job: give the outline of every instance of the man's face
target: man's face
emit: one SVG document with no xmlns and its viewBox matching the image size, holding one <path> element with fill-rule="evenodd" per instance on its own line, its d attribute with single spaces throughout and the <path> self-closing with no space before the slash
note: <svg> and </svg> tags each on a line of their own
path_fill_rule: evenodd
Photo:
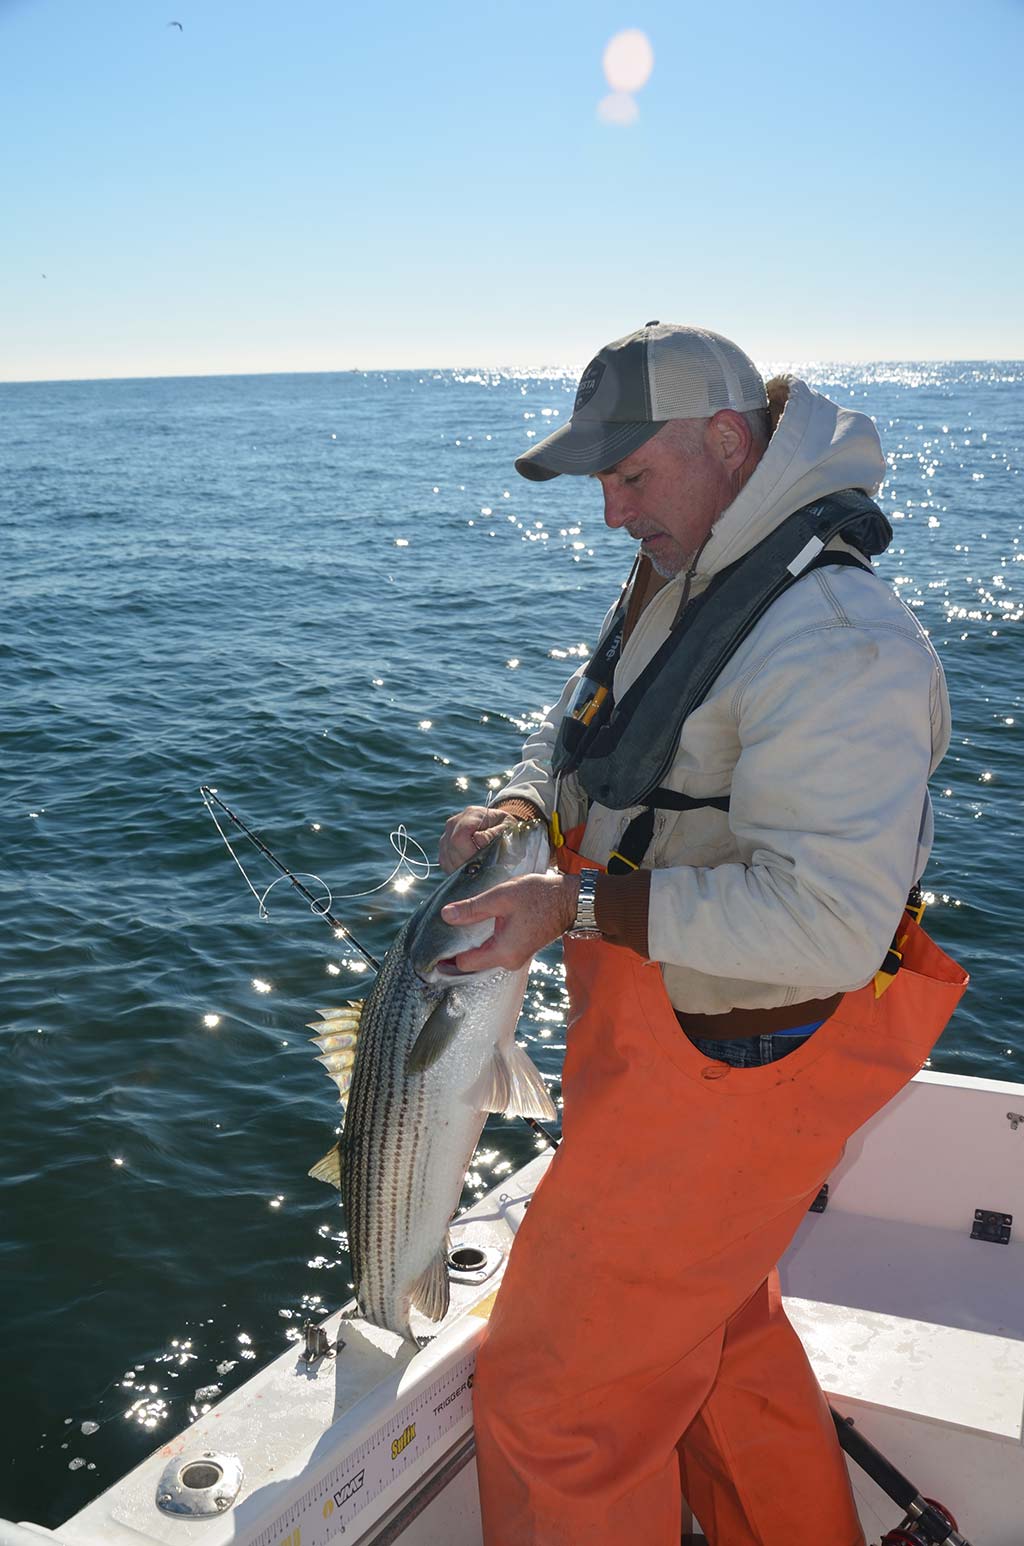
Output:
<svg viewBox="0 0 1024 1546">
<path fill-rule="evenodd" d="M 623 527 L 640 545 L 658 573 L 669 578 L 690 565 L 717 518 L 733 499 L 737 488 L 731 457 L 722 455 L 721 436 L 715 433 L 716 419 L 672 421 L 636 451 L 606 471 L 594 475 L 604 488 L 604 520 L 611 529 Z"/>
</svg>

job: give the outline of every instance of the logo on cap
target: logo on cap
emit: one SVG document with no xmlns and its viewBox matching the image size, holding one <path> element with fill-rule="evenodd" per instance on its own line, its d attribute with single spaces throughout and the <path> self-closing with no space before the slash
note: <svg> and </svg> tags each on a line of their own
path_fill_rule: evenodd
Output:
<svg viewBox="0 0 1024 1546">
<path fill-rule="evenodd" d="M 574 406 L 574 412 L 578 411 L 589 402 L 597 390 L 606 368 L 606 364 L 596 357 L 587 367 L 580 380 Z"/>
</svg>

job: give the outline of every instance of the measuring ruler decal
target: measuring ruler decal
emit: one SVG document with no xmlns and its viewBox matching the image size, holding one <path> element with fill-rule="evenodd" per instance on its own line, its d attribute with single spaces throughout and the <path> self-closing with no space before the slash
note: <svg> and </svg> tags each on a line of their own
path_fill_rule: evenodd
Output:
<svg viewBox="0 0 1024 1546">
<path fill-rule="evenodd" d="M 460 1359 L 374 1431 L 348 1457 L 285 1509 L 272 1524 L 251 1539 L 249 1546 L 327 1546 L 350 1533 L 354 1521 L 414 1463 L 456 1429 L 471 1423 L 471 1396 L 476 1350 Z"/>
</svg>

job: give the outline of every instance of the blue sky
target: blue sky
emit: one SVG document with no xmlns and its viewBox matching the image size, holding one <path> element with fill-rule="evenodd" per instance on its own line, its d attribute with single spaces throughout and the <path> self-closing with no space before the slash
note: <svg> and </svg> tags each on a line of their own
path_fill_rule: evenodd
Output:
<svg viewBox="0 0 1024 1546">
<path fill-rule="evenodd" d="M 839 5 L 739 0 L 717 7 L 676 0 L 395 1 L 377 7 L 341 0 L 0 0 L 0 380 L 473 364 L 581 364 L 604 342 L 651 318 L 706 324 L 732 336 L 760 361 L 1024 357 L 1024 306 L 1021 301 L 1024 6 L 1020 0 Z M 654 68 L 629 127 L 600 121 L 605 43 L 622 28 L 642 28 L 654 49 Z"/>
</svg>

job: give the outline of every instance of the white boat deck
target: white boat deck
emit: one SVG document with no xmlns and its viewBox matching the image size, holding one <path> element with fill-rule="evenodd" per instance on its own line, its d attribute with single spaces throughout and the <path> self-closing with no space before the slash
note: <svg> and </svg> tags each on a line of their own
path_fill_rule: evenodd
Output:
<svg viewBox="0 0 1024 1546">
<path fill-rule="evenodd" d="M 1024 1530 L 1024 1088 L 1010 1083 L 923 1074 L 854 1137 L 831 1179 L 828 1211 L 807 1217 L 780 1268 L 788 1312 L 833 1403 L 929 1497 L 940 1499 L 957 1517 L 963 1533 L 981 1546 L 1021 1546 Z M 857 1467 L 850 1467 L 863 1524 L 874 1537 L 895 1523 L 893 1507 Z M 976 1208 L 1013 1216 L 1011 1240 L 1006 1245 L 970 1238 Z"/>
<path fill-rule="evenodd" d="M 781 1267 L 787 1308 L 833 1405 L 925 1493 L 950 1508 L 973 1546 L 1022 1546 L 1024 1523 L 1024 1086 L 924 1073 L 853 1139 L 832 1178 L 827 1211 L 807 1217 Z M 326 1329 L 346 1342 L 339 1357 L 306 1369 L 291 1351 L 278 1359 L 56 1532 L 0 1533 L 0 1546 L 51 1540 L 70 1546 L 192 1546 L 329 1546 L 333 1542 L 412 1546 L 480 1546 L 479 1518 L 470 1450 L 470 1380 L 474 1353 L 501 1269 L 483 1282 L 454 1285 L 452 1312 L 434 1341 L 415 1354 L 386 1332 L 331 1316 Z M 237 1501 L 219 1517 L 193 1520 L 166 1514 L 155 1503 L 165 1468 L 209 1451 L 238 1455 L 245 1475 Z M 481 1247 L 507 1248 L 548 1157 L 542 1155 L 460 1219 L 455 1232 Z M 857 1467 L 850 1468 L 862 1520 L 869 1541 L 898 1524 L 900 1512 Z M 977 1207 L 1013 1215 L 1013 1234 L 1008 1245 L 970 1238 Z"/>
</svg>

